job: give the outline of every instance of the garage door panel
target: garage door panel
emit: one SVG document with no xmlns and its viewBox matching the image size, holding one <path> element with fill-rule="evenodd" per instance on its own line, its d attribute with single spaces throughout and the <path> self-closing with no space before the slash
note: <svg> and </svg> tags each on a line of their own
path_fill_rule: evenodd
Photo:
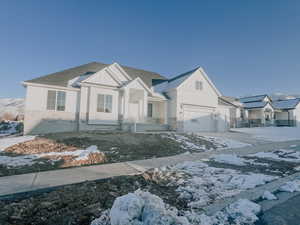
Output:
<svg viewBox="0 0 300 225">
<path fill-rule="evenodd" d="M 209 132 L 214 131 L 214 128 L 213 111 L 209 109 L 185 109 L 184 112 L 184 131 L 189 132 Z"/>
</svg>

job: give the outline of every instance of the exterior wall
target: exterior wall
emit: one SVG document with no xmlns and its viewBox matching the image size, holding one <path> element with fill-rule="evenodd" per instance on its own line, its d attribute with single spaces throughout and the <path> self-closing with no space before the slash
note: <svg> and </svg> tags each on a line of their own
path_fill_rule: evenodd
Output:
<svg viewBox="0 0 300 225">
<path fill-rule="evenodd" d="M 94 125 L 101 124 L 114 125 L 118 124 L 118 116 L 119 108 L 118 110 L 119 91 L 116 89 L 111 89 L 100 87 L 91 86 L 88 90 L 88 97 L 87 95 L 88 100 L 88 124 Z M 112 112 L 110 113 L 101 112 L 97 112 L 97 102 L 98 94 L 103 94 L 112 95 Z M 83 99 L 82 100 L 83 101 L 87 101 L 87 100 Z M 82 98 L 84 97 L 83 95 Z"/>
<path fill-rule="evenodd" d="M 79 92 L 70 90 L 41 87 L 28 85 L 26 91 L 25 115 L 24 124 L 24 134 L 39 134 L 55 132 L 59 132 L 76 131 L 78 126 L 77 120 L 78 104 Z M 52 111 L 47 110 L 47 96 L 48 90 L 61 90 L 66 92 L 66 106 L 65 111 Z"/>
<path fill-rule="evenodd" d="M 116 87 L 120 85 L 117 82 L 111 75 L 104 71 L 99 71 L 91 76 L 91 77 L 86 80 L 86 82 L 90 83 L 103 85 L 112 86 Z"/>
<path fill-rule="evenodd" d="M 230 109 L 232 109 L 232 107 L 220 106 L 217 109 L 217 131 L 220 132 L 225 132 L 229 130 L 230 126 Z"/>
<path fill-rule="evenodd" d="M 196 72 L 185 81 L 184 81 L 180 87 L 178 87 L 178 104 L 187 104 L 203 106 L 212 107 L 216 108 L 218 105 L 218 96 L 210 85 L 201 73 L 201 72 L 197 70 Z M 196 90 L 195 85 L 196 80 L 197 81 L 201 81 L 203 85 L 203 90 Z"/>
<path fill-rule="evenodd" d="M 211 108 L 216 109 L 218 105 L 218 96 L 214 90 L 199 70 L 198 70 L 181 84 L 177 89 L 177 96 L 176 103 L 177 111 L 176 109 L 177 116 L 176 114 L 177 122 L 177 130 L 182 132 L 183 128 L 184 105 L 191 105 Z M 203 85 L 203 90 L 196 90 L 196 84 L 195 86 L 196 81 L 201 81 Z"/>
<path fill-rule="evenodd" d="M 167 115 L 168 119 L 167 119 L 169 127 L 170 125 L 171 130 L 176 130 L 177 128 L 177 121 L 178 111 L 177 109 L 179 108 L 177 102 L 177 91 L 174 89 L 170 91 L 167 94 L 170 98 L 167 103 Z"/>
<path fill-rule="evenodd" d="M 263 115 L 263 113 L 262 109 L 251 109 L 253 110 L 248 110 L 248 119 L 251 120 L 262 119 Z"/>
<path fill-rule="evenodd" d="M 296 108 L 292 111 L 295 111 L 293 113 L 295 117 L 296 122 L 296 126 L 299 127 L 300 127 L 300 104 L 298 104 Z"/>
<path fill-rule="evenodd" d="M 165 102 L 153 101 L 150 100 L 147 102 L 152 104 L 152 117 L 149 117 L 148 114 L 147 122 L 158 123 L 162 124 L 165 123 Z"/>
</svg>

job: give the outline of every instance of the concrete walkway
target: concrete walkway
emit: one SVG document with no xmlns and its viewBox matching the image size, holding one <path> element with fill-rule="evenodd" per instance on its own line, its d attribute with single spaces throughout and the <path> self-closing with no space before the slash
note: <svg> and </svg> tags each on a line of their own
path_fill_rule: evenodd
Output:
<svg viewBox="0 0 300 225">
<path fill-rule="evenodd" d="M 87 181 L 103 179 L 116 176 L 127 175 L 132 175 L 141 173 L 149 169 L 164 166 L 170 165 L 186 161 L 195 161 L 210 157 L 214 154 L 224 153 L 242 155 L 264 151 L 271 151 L 275 149 L 288 148 L 292 145 L 300 145 L 300 141 L 295 141 L 271 143 L 235 149 L 217 150 L 191 154 L 185 154 L 167 157 L 118 163 L 81 167 L 32 173 L 12 176 L 0 177 L 0 196 L 2 196 L 38 190 L 41 189 L 55 187 L 70 184 L 79 183 Z"/>
</svg>

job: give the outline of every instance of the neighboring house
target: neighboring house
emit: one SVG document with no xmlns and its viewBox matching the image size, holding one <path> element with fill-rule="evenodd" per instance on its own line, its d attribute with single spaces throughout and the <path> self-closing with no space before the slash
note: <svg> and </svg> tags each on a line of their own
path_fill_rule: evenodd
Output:
<svg viewBox="0 0 300 225">
<path fill-rule="evenodd" d="M 229 129 L 230 109 L 236 106 L 229 104 L 220 104 L 221 94 L 206 74 L 202 68 L 198 68 L 170 79 L 168 79 L 157 73 L 142 70 L 124 66 L 114 63 L 110 65 L 96 62 L 83 65 L 24 82 L 23 85 L 27 88 L 26 99 L 24 129 L 25 134 L 31 133 L 35 134 L 72 131 L 81 131 L 118 129 L 131 131 L 166 130 L 170 129 L 182 132 L 195 132 L 204 131 L 208 132 L 225 131 Z"/>
<path fill-rule="evenodd" d="M 242 103 L 243 107 L 242 109 L 243 119 L 244 122 L 242 126 L 270 126 L 274 125 L 281 126 L 295 126 L 300 125 L 300 108 L 299 104 L 300 100 L 298 98 L 283 100 L 278 100 L 274 101 L 267 95 L 259 95 L 255 96 L 251 96 L 238 99 Z"/>
<path fill-rule="evenodd" d="M 274 101 L 273 104 L 277 111 L 275 114 L 276 124 L 278 126 L 300 126 L 300 99 L 298 98 L 294 98 L 296 99 L 290 99 Z"/>
<path fill-rule="evenodd" d="M 274 117 L 274 108 L 271 103 L 272 102 L 268 95 L 256 95 L 258 96 L 253 96 L 241 98 L 239 99 L 240 101 L 243 105 L 244 110 L 243 119 L 248 121 L 250 125 L 250 126 L 271 125 L 275 122 L 273 121 Z"/>
<path fill-rule="evenodd" d="M 243 121 L 243 105 L 239 100 L 238 98 L 231 97 L 225 96 L 221 96 L 223 97 L 219 98 L 219 104 L 225 104 L 231 106 L 230 109 L 230 128 L 233 128 L 240 127 Z"/>
</svg>

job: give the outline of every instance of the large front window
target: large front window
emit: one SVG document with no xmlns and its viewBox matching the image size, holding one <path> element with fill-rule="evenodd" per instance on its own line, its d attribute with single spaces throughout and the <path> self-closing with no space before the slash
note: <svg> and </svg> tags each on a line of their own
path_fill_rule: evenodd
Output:
<svg viewBox="0 0 300 225">
<path fill-rule="evenodd" d="M 65 111 L 66 99 L 66 92 L 62 91 L 48 90 L 47 101 L 47 110 L 61 111 Z"/>
<path fill-rule="evenodd" d="M 108 95 L 98 94 L 97 101 L 97 112 L 113 113 L 112 112 L 112 102 L 113 100 L 112 95 Z"/>
</svg>

